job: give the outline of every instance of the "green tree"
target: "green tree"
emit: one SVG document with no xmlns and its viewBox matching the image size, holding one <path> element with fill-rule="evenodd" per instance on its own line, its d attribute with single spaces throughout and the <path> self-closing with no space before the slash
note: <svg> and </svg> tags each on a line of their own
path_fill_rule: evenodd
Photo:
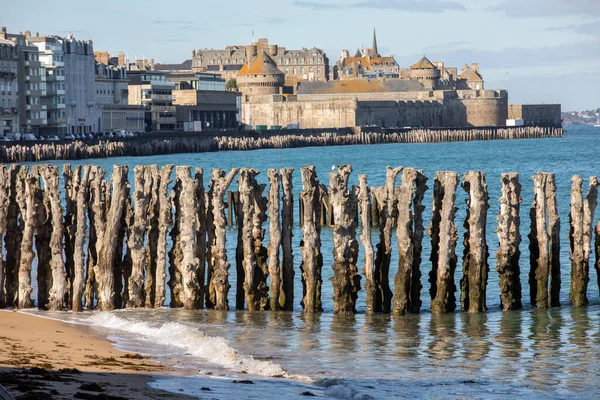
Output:
<svg viewBox="0 0 600 400">
<path fill-rule="evenodd" d="M 225 87 L 227 91 L 237 91 L 238 89 L 237 84 L 237 80 L 234 78 L 232 78 L 228 80 Z"/>
</svg>

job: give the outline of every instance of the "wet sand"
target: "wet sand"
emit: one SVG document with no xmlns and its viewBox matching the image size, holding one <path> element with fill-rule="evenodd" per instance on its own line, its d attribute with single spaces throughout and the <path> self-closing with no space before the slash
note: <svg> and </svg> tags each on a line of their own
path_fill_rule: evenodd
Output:
<svg viewBox="0 0 600 400">
<path fill-rule="evenodd" d="M 39 398 L 66 399 L 72 398 L 99 399 L 191 399 L 187 396 L 174 394 L 150 388 L 147 383 L 170 374 L 171 369 L 138 354 L 126 353 L 114 349 L 111 342 L 105 338 L 82 331 L 64 323 L 23 313 L 8 311 L 0 311 L 0 383 L 15 399 L 26 394 L 31 396 L 35 392 L 39 392 Z"/>
</svg>

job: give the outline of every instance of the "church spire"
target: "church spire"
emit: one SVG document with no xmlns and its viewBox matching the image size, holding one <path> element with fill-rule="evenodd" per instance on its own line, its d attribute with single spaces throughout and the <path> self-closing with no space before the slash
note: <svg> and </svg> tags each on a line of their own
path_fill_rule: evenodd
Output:
<svg viewBox="0 0 600 400">
<path fill-rule="evenodd" d="M 378 55 L 377 40 L 376 35 L 376 31 L 374 27 L 373 34 L 373 39 L 372 50 L 374 54 L 374 56 Z"/>
</svg>

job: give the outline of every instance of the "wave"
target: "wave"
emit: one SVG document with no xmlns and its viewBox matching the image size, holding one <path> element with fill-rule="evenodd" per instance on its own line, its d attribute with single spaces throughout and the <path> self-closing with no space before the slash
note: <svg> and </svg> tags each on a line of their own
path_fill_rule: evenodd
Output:
<svg viewBox="0 0 600 400">
<path fill-rule="evenodd" d="M 227 340 L 221 337 L 209 337 L 197 329 L 177 322 L 169 322 L 157 324 L 153 324 L 128 318 L 124 318 L 108 312 L 98 312 L 87 318 L 85 322 L 93 327 L 105 328 L 111 331 L 115 330 L 135 335 L 136 340 L 176 349 L 184 355 L 193 357 L 231 371 L 269 377 L 281 377 L 302 380 L 310 380 L 306 377 L 288 374 L 282 366 L 269 361 L 255 360 L 252 356 L 241 354 L 231 346 Z"/>
</svg>

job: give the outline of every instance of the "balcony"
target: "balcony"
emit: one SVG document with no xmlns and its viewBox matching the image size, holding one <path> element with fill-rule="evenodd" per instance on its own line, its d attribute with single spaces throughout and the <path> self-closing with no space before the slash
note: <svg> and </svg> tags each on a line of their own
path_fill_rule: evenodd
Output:
<svg viewBox="0 0 600 400">
<path fill-rule="evenodd" d="M 177 110 L 175 110 L 175 106 L 151 106 L 151 110 L 153 113 L 164 112 L 169 112 L 173 113 Z"/>
</svg>

